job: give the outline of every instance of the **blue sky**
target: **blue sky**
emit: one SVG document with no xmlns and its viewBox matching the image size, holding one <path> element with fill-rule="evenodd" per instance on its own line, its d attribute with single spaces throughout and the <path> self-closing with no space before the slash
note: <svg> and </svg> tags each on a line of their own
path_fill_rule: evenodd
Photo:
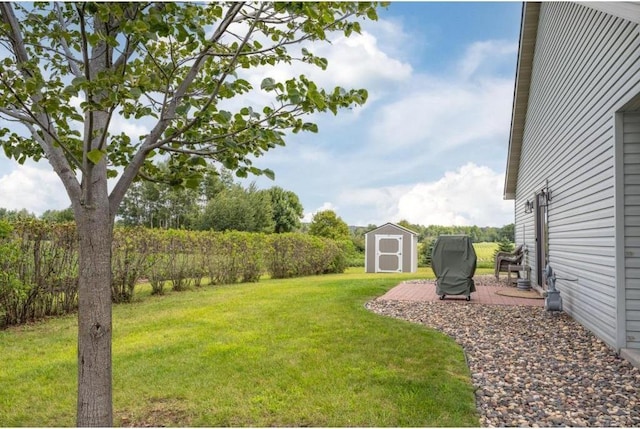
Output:
<svg viewBox="0 0 640 429">
<path fill-rule="evenodd" d="M 318 210 L 332 209 L 350 225 L 380 224 L 404 219 L 419 224 L 498 226 L 513 222 L 513 202 L 502 200 L 520 23 L 521 2 L 394 2 L 386 9 L 379 10 L 379 21 L 363 23 L 363 33 L 347 39 L 335 37 L 330 45 L 314 46 L 314 52 L 326 57 L 330 63 L 327 71 L 267 69 L 252 71 L 249 80 L 258 84 L 266 76 L 275 77 L 302 72 L 326 87 L 367 88 L 371 97 L 364 107 L 331 115 L 316 115 L 311 119 L 319 125 L 319 134 L 307 133 L 287 136 L 287 145 L 276 149 L 255 160 L 255 165 L 276 171 L 275 182 L 263 177 L 248 179 L 262 188 L 279 186 L 297 193 L 304 207 L 306 221 Z M 20 166 L 0 155 L 0 207 L 28 210 L 40 214 L 47 209 L 62 209 L 70 206 L 66 194 L 47 162 Z M 121 124 L 123 128 L 140 128 L 138 124 Z"/>
</svg>

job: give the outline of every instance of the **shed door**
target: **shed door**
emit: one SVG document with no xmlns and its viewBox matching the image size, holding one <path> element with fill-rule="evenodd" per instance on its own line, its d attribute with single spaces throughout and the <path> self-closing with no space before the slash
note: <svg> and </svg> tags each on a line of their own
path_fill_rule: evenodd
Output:
<svg viewBox="0 0 640 429">
<path fill-rule="evenodd" d="M 375 247 L 376 251 L 375 268 L 375 272 L 402 272 L 402 259 L 403 237 L 402 235 L 385 235 L 381 234 L 375 236 Z"/>
</svg>

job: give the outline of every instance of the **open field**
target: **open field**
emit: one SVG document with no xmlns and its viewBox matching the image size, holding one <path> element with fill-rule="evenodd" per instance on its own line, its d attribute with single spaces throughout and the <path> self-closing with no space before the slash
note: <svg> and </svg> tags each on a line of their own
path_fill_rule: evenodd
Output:
<svg viewBox="0 0 640 429">
<path fill-rule="evenodd" d="M 461 348 L 446 336 L 414 324 L 376 315 L 362 307 L 368 299 L 381 295 L 404 279 L 432 277 L 430 269 L 421 269 L 417 274 L 367 275 L 359 267 L 344 274 L 281 280 L 264 280 L 259 283 L 209 287 L 161 296 L 149 296 L 150 286 L 143 285 L 135 303 L 114 306 L 113 363 L 115 425 L 126 426 L 478 426 L 472 385 Z M 0 372 L 0 426 L 72 426 L 75 422 L 76 361 L 76 319 L 72 316 L 0 331 L 0 354 L 4 360 Z"/>
<path fill-rule="evenodd" d="M 494 253 L 498 248 L 498 243 L 492 242 L 482 242 L 480 243 L 473 243 L 477 258 L 477 268 L 494 268 Z"/>
</svg>

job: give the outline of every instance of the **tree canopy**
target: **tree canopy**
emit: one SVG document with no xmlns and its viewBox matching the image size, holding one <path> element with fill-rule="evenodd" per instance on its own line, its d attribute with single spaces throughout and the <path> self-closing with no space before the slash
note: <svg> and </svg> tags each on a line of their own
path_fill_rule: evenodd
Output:
<svg viewBox="0 0 640 429">
<path fill-rule="evenodd" d="M 309 226 L 309 234 L 337 240 L 350 240 L 351 234 L 348 225 L 332 210 L 326 210 L 315 213 Z"/>
<path fill-rule="evenodd" d="M 148 179 L 197 189 L 207 162 L 216 162 L 244 177 L 251 173 L 273 176 L 273 171 L 253 165 L 255 158 L 284 143 L 288 133 L 319 130 L 316 124 L 304 120 L 310 113 L 333 112 L 362 104 L 368 99 L 366 89 L 321 88 L 307 76 L 294 73 L 278 79 L 268 74 L 273 66 L 285 66 L 300 62 L 326 69 L 327 60 L 313 54 L 313 43 L 329 41 L 334 35 L 347 36 L 360 31 L 360 19 L 376 19 L 376 4 L 339 2 L 231 3 L 150 2 L 144 3 L 54 2 L 32 3 L 0 2 L 0 142 L 5 155 L 20 162 L 46 158 L 62 182 L 69 197 L 78 230 L 79 247 L 78 332 L 78 426 L 112 426 L 111 322 L 111 246 L 114 220 L 126 192 L 135 180 Z M 260 68 L 267 75 L 258 82 L 251 82 L 246 71 Z M 158 161 L 166 162 L 168 170 L 159 169 Z"/>
</svg>

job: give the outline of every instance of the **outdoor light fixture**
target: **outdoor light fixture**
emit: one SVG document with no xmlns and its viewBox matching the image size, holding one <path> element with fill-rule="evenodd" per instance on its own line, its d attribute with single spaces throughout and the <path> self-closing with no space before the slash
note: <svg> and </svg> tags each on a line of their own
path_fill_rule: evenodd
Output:
<svg viewBox="0 0 640 429">
<path fill-rule="evenodd" d="M 527 200 L 525 203 L 525 213 L 532 213 L 533 211 L 534 204 L 533 201 L 531 201 Z"/>
<path fill-rule="evenodd" d="M 550 200 L 551 202 L 551 192 L 547 186 L 541 190 L 540 194 L 545 200 L 547 204 Z"/>
<path fill-rule="evenodd" d="M 539 191 L 538 195 L 540 198 L 538 201 L 540 205 L 548 206 L 550 201 L 552 200 L 551 190 L 549 189 L 549 185 L 548 180 L 546 180 L 544 185 L 540 191 Z"/>
</svg>

